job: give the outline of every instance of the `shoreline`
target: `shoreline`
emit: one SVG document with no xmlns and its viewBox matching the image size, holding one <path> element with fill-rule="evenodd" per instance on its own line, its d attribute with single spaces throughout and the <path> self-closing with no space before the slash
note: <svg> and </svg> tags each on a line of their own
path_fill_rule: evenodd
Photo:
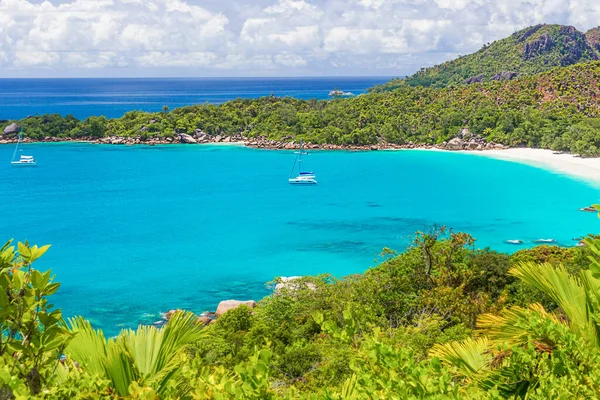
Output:
<svg viewBox="0 0 600 400">
<path fill-rule="evenodd" d="M 49 143 L 78 143 L 124 145 L 163 145 L 184 144 L 193 145 L 197 144 L 220 145 L 236 145 L 268 150 L 294 150 L 299 148 L 299 142 L 293 141 L 281 141 L 273 140 L 262 137 L 248 138 L 240 134 L 229 136 L 211 135 L 201 132 L 194 135 L 179 133 L 169 137 L 152 136 L 147 138 L 128 136 L 109 136 L 100 138 L 86 137 L 75 138 L 53 137 L 46 137 L 40 140 L 33 140 L 27 136 L 23 138 L 22 144 Z M 309 142 L 304 142 L 304 148 L 308 150 L 373 151 L 403 150 L 424 149 L 458 151 L 462 150 L 471 151 L 504 150 L 509 147 L 492 142 L 486 142 L 479 138 L 475 140 L 468 141 L 456 138 L 449 141 L 434 145 L 409 142 L 405 144 L 398 144 L 382 141 L 375 144 L 360 145 L 346 144 L 317 144 Z M 0 145 L 16 144 L 18 140 L 14 137 L 8 138 L 0 136 Z"/>
<path fill-rule="evenodd" d="M 465 153 L 492 158 L 500 160 L 519 163 L 543 169 L 582 180 L 600 187 L 600 158 L 586 158 L 578 157 L 572 154 L 556 152 L 552 150 L 529 148 L 510 148 L 503 150 L 489 150 L 480 152 L 460 151 L 461 153 Z"/>
<path fill-rule="evenodd" d="M 547 149 L 525 148 L 510 148 L 503 145 L 492 143 L 479 143 L 475 146 L 464 142 L 457 146 L 450 143 L 435 145 L 426 145 L 410 143 L 402 145 L 387 143 L 380 143 L 376 145 L 342 145 L 305 143 L 305 149 L 310 150 L 343 151 L 393 151 L 412 150 L 453 152 L 487 157 L 510 162 L 515 162 L 535 167 L 582 180 L 600 187 L 600 157 L 594 158 L 582 158 L 569 153 L 562 153 Z M 266 150 L 292 150 L 300 148 L 297 142 L 280 142 L 263 138 L 255 138 L 251 139 L 240 136 L 228 137 L 215 137 L 205 136 L 201 138 L 196 138 L 181 133 L 178 137 L 164 139 L 154 138 L 144 141 L 130 137 L 107 137 L 99 139 L 87 138 L 70 139 L 53 137 L 38 141 L 34 141 L 28 138 L 23 141 L 24 144 L 43 143 L 79 143 L 135 146 L 178 145 L 238 146 Z M 0 140 L 0 145 L 9 145 L 17 143 L 16 139 Z"/>
</svg>

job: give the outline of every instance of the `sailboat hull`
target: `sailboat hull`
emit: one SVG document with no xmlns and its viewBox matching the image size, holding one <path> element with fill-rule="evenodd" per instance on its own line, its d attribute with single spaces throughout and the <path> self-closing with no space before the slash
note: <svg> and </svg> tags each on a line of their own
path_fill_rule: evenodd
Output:
<svg viewBox="0 0 600 400">
<path fill-rule="evenodd" d="M 313 184 L 317 184 L 317 183 L 316 179 L 312 178 L 302 178 L 298 177 L 300 178 L 291 178 L 288 180 L 290 184 L 308 185 Z"/>
<path fill-rule="evenodd" d="M 34 167 L 38 165 L 34 162 L 25 162 L 15 161 L 10 164 L 14 167 Z"/>
</svg>

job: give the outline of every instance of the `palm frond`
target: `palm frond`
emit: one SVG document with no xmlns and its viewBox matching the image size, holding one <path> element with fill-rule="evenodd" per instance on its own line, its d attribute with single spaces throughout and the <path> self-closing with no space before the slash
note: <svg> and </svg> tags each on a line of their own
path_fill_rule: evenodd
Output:
<svg viewBox="0 0 600 400">
<path fill-rule="evenodd" d="M 562 310 L 569 320 L 570 329 L 593 345 L 598 346 L 598 336 L 597 327 L 593 319 L 593 310 L 591 310 L 585 288 L 581 280 L 573 276 L 562 266 L 555 267 L 547 263 L 539 264 L 529 262 L 520 264 L 510 270 L 510 274 L 535 287 L 543 292 L 551 298 Z"/>
<path fill-rule="evenodd" d="M 581 280 L 587 296 L 588 313 L 590 314 L 590 319 L 594 319 L 596 328 L 596 342 L 600 347 L 600 327 L 597 321 L 597 316 L 600 312 L 600 280 L 591 268 L 590 270 L 581 271 L 580 274 Z"/>
<path fill-rule="evenodd" d="M 108 346 L 107 357 L 105 363 L 105 369 L 106 377 L 111 381 L 114 388 L 120 396 L 127 396 L 129 393 L 129 387 L 131 383 L 137 381 L 140 375 L 136 367 L 133 359 L 121 340 L 117 339 L 109 339 Z"/>
<path fill-rule="evenodd" d="M 201 339 L 205 333 L 202 328 L 202 325 L 196 322 L 197 317 L 193 313 L 185 312 L 177 312 L 171 318 L 167 324 L 163 329 L 163 336 L 154 371 L 156 372 L 167 367 L 176 354 L 183 350 L 185 346 Z"/>
<path fill-rule="evenodd" d="M 428 355 L 437 357 L 441 360 L 457 367 L 464 373 L 464 375 L 470 377 L 477 373 L 482 371 L 487 368 L 492 358 L 489 352 L 489 340 L 485 337 L 475 339 L 469 338 L 463 341 L 459 341 L 435 345 Z"/>
<path fill-rule="evenodd" d="M 136 366 L 142 375 L 150 375 L 156 373 L 156 369 L 157 359 L 159 354 L 164 333 L 163 329 L 158 329 L 152 326 L 139 326 L 136 331 L 129 329 L 121 331 L 120 337 L 123 341 L 125 346 L 130 349 L 132 357 L 135 361 Z"/>
<path fill-rule="evenodd" d="M 76 333 L 75 337 L 70 343 L 65 352 L 83 368 L 91 373 L 96 374 L 110 380 L 116 392 L 121 396 L 128 396 L 131 382 L 136 382 L 154 387 L 159 393 L 167 387 L 166 383 L 175 373 L 180 356 L 185 351 L 185 346 L 200 339 L 204 334 L 201 325 L 195 322 L 196 317 L 191 313 L 177 312 L 170 320 L 164 328 L 158 328 L 151 326 L 141 326 L 135 331 L 127 329 L 122 331 L 116 338 L 112 338 L 107 341 L 101 330 L 94 330 L 89 322 L 80 317 L 68 320 L 72 331 Z"/>
<path fill-rule="evenodd" d="M 144 382 L 160 390 L 166 381 L 172 377 L 179 355 L 184 351 L 186 345 L 198 341 L 204 334 L 201 325 L 195 322 L 197 317 L 193 314 L 188 312 L 177 312 L 170 319 L 166 326 L 160 329 L 150 326 L 140 326 L 137 331 L 123 331 L 122 336 L 125 344 L 130 351 L 136 366 Z"/>
<path fill-rule="evenodd" d="M 72 332 L 76 333 L 65 350 L 65 353 L 70 355 L 72 359 L 78 363 L 84 369 L 93 374 L 105 375 L 105 363 L 107 356 L 107 343 L 102 331 L 93 329 L 90 322 L 81 317 L 76 317 L 68 320 Z"/>
<path fill-rule="evenodd" d="M 530 339 L 530 333 L 529 324 L 531 319 L 534 314 L 541 318 L 547 319 L 556 324 L 565 324 L 556 316 L 547 312 L 541 304 L 536 303 L 528 306 L 528 308 L 514 307 L 502 310 L 499 314 L 485 314 L 480 316 L 477 321 L 478 328 L 487 335 L 491 342 L 498 344 L 521 345 L 527 343 Z"/>
</svg>

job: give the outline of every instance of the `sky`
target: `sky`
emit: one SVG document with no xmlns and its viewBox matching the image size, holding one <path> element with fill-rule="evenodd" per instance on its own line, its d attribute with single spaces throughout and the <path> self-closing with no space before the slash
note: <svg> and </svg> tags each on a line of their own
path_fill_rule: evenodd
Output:
<svg viewBox="0 0 600 400">
<path fill-rule="evenodd" d="M 519 29 L 540 23 L 570 24 L 583 31 L 600 25 L 600 1 L 594 0 L 188 0 L 0 0 L 0 77 L 80 77 L 227 76 L 403 76 L 425 67 L 476 51 L 484 44 L 507 36 Z"/>
</svg>

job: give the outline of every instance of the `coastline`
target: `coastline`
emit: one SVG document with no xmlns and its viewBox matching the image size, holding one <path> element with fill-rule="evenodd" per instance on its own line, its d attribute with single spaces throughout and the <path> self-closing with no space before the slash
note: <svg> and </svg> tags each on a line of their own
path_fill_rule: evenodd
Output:
<svg viewBox="0 0 600 400">
<path fill-rule="evenodd" d="M 200 131 L 193 135 L 178 133 L 168 137 L 153 136 L 144 138 L 140 136 L 109 136 L 100 138 L 88 137 L 71 138 L 67 137 L 46 137 L 42 139 L 34 140 L 28 137 L 24 137 L 22 143 L 78 143 L 124 145 L 159 145 L 182 144 L 237 145 L 268 150 L 293 150 L 299 148 L 299 142 L 294 141 L 282 141 L 272 140 L 265 137 L 246 137 L 239 134 L 230 136 L 210 135 Z M 364 151 L 393 150 L 430 149 L 461 151 L 460 150 L 476 151 L 499 150 L 509 148 L 504 145 L 492 142 L 486 142 L 480 138 L 468 141 L 456 138 L 449 141 L 434 145 L 409 142 L 405 144 L 398 144 L 381 141 L 375 144 L 318 144 L 305 141 L 303 145 L 305 149 L 320 150 Z M 7 144 L 16 144 L 18 140 L 17 136 L 9 137 L 0 137 L 0 145 Z"/>
<path fill-rule="evenodd" d="M 466 151 L 461 151 L 461 153 L 467 153 L 507 161 L 520 163 L 536 167 L 577 178 L 600 187 L 600 158 L 585 158 L 579 157 L 566 153 L 560 153 L 545 149 L 523 148 L 510 148 L 503 150 L 489 150 L 478 152 Z"/>
</svg>

